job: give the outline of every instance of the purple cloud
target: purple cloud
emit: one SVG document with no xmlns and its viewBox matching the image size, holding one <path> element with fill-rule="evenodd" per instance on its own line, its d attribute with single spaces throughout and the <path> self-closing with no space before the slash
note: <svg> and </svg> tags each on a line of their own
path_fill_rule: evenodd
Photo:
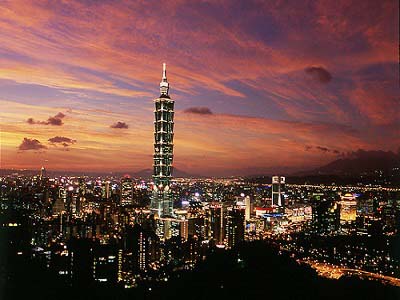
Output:
<svg viewBox="0 0 400 300">
<path fill-rule="evenodd" d="M 54 145 L 59 144 L 64 145 L 62 146 L 67 147 L 71 145 L 72 144 L 76 143 L 76 140 L 71 139 L 67 137 L 58 136 L 48 139 L 49 142 Z"/>
<path fill-rule="evenodd" d="M 305 70 L 306 73 L 310 75 L 313 79 L 320 82 L 321 83 L 325 84 L 331 81 L 332 77 L 332 75 L 325 69 L 321 67 L 307 67 Z"/>
<path fill-rule="evenodd" d="M 20 150 L 24 150 L 22 151 L 29 150 L 35 150 L 46 149 L 47 147 L 40 142 L 40 141 L 36 139 L 24 138 L 24 139 L 18 148 Z"/>
<path fill-rule="evenodd" d="M 32 118 L 28 118 L 26 122 L 29 124 L 33 125 L 36 124 L 45 125 L 60 126 L 64 124 L 62 121 L 62 119 L 66 116 L 61 111 L 54 116 L 53 117 L 49 117 L 47 121 L 37 121 Z"/>
<path fill-rule="evenodd" d="M 305 145 L 305 150 L 308 151 L 313 150 L 311 149 L 315 149 L 317 150 L 325 153 L 329 153 L 340 154 L 341 152 L 335 149 L 330 149 L 326 147 L 318 146 L 313 146 L 315 147 L 307 145 L 306 147 Z"/>
<path fill-rule="evenodd" d="M 128 129 L 129 126 L 124 122 L 121 122 L 119 121 L 115 123 L 110 126 L 111 128 L 120 129 Z"/>
</svg>

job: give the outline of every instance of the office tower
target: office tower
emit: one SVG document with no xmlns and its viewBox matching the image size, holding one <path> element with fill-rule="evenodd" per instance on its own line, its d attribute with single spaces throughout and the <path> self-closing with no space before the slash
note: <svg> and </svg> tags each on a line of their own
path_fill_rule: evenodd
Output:
<svg viewBox="0 0 400 300">
<path fill-rule="evenodd" d="M 62 202 L 64 207 L 62 208 L 60 204 L 59 205 L 60 210 L 58 211 L 60 214 L 60 231 L 63 235 L 66 228 L 65 227 L 67 219 L 69 207 L 67 201 L 67 189 L 64 187 L 60 187 L 58 193 L 58 199 Z M 63 216 L 64 214 L 65 216 L 65 217 Z"/>
<path fill-rule="evenodd" d="M 48 204 L 49 202 L 50 193 L 49 189 L 50 187 L 49 182 L 49 178 L 47 177 L 47 173 L 45 168 L 43 166 L 40 171 L 39 182 L 38 184 L 43 188 L 42 193 L 42 199 L 43 203 Z M 45 210 L 43 207 L 42 213 L 46 214 L 45 213 Z"/>
<path fill-rule="evenodd" d="M 93 248 L 93 277 L 95 281 L 102 283 L 115 284 L 118 278 L 118 250 L 116 244 L 104 244 L 96 243 Z"/>
<path fill-rule="evenodd" d="M 374 214 L 374 199 L 368 198 L 370 197 L 365 197 L 358 198 L 357 201 L 357 217 L 362 216 L 362 217 L 371 216 Z"/>
<path fill-rule="evenodd" d="M 250 197 L 248 196 L 246 196 L 244 200 L 245 206 L 245 220 L 248 221 L 250 220 L 251 210 L 251 204 Z"/>
<path fill-rule="evenodd" d="M 82 203 L 84 198 L 82 197 L 78 197 L 80 196 L 75 194 L 74 196 L 75 210 L 76 211 L 74 211 L 76 215 L 80 215 L 81 213 Z"/>
<path fill-rule="evenodd" d="M 340 220 L 342 224 L 344 223 L 351 222 L 356 220 L 357 212 L 357 202 L 355 197 L 351 194 L 346 194 L 343 196 L 341 196 L 341 200 L 340 202 L 341 206 L 340 215 Z"/>
<path fill-rule="evenodd" d="M 183 244 L 183 254 L 184 268 L 187 269 L 193 269 L 195 266 L 200 257 L 201 253 L 201 245 L 200 241 L 197 236 L 190 236 L 187 241 L 187 242 Z"/>
<path fill-rule="evenodd" d="M 389 235 L 395 234 L 398 230 L 400 221 L 399 220 L 400 213 L 399 212 L 396 201 L 391 201 L 389 200 L 387 204 L 381 209 L 382 226 L 385 233 Z"/>
<path fill-rule="evenodd" d="M 78 180 L 79 191 L 79 195 L 82 196 L 84 196 L 86 193 L 86 185 L 85 178 L 81 177 Z"/>
<path fill-rule="evenodd" d="M 48 203 L 49 197 L 49 178 L 47 177 L 47 173 L 45 168 L 42 165 L 39 176 L 39 180 L 38 184 L 43 188 L 43 195 L 42 197 L 43 203 Z"/>
<path fill-rule="evenodd" d="M 133 194 L 133 185 L 132 180 L 129 176 L 125 175 L 121 180 L 121 198 L 120 196 L 121 202 L 120 200 L 121 205 L 125 206 L 126 205 L 130 205 L 132 204 Z"/>
<path fill-rule="evenodd" d="M 217 245 L 222 245 L 223 243 L 224 238 L 225 234 L 225 225 L 224 227 L 225 222 L 224 213 L 224 209 L 222 205 L 220 204 L 212 204 L 209 208 L 208 224 L 210 231 L 210 236 L 213 238 Z"/>
<path fill-rule="evenodd" d="M 147 256 L 146 255 L 147 251 L 146 246 L 146 238 L 143 232 L 140 232 L 139 234 L 138 241 L 138 245 L 139 249 L 138 254 L 138 265 L 140 270 L 142 271 L 146 270 L 148 262 Z"/>
<path fill-rule="evenodd" d="M 170 183 L 172 172 L 173 150 L 173 130 L 174 124 L 173 120 L 174 114 L 174 100 L 171 99 L 169 95 L 169 85 L 166 74 L 166 65 L 164 62 L 163 69 L 162 80 L 160 84 L 160 96 L 154 100 L 155 105 L 154 138 L 154 151 L 153 174 L 153 183 L 154 181 L 153 192 L 151 202 L 151 208 L 159 217 L 172 216 L 173 214 L 173 199 L 170 188 Z"/>
<path fill-rule="evenodd" d="M 109 199 L 111 195 L 110 192 L 110 182 L 108 181 L 106 181 L 102 183 L 102 199 Z"/>
<path fill-rule="evenodd" d="M 64 202 L 62 198 L 57 198 L 54 202 L 52 208 L 53 215 L 58 215 L 64 212 L 65 212 L 65 206 Z"/>
<path fill-rule="evenodd" d="M 196 236 L 200 238 L 201 239 L 208 239 L 207 231 L 208 227 L 206 223 L 208 221 L 202 216 L 192 216 L 188 218 L 188 236 Z"/>
<path fill-rule="evenodd" d="M 369 195 L 364 195 L 358 198 L 357 199 L 357 209 L 356 222 L 357 234 L 360 235 L 367 235 L 369 230 L 367 229 L 371 228 L 372 223 L 371 221 L 375 219 L 374 216 L 374 199 L 368 196 Z"/>
<path fill-rule="evenodd" d="M 233 248 L 239 242 L 244 240 L 245 220 L 245 209 L 241 206 L 234 206 L 227 209 L 226 225 L 225 236 L 225 243 L 227 248 Z"/>
<path fill-rule="evenodd" d="M 180 237 L 184 240 L 186 241 L 188 239 L 189 223 L 187 219 L 184 219 L 180 224 Z"/>
<path fill-rule="evenodd" d="M 93 250 L 97 242 L 93 240 L 89 239 L 77 238 L 73 237 L 66 243 L 69 259 L 69 271 L 70 279 L 73 285 L 82 287 L 90 285 L 95 279 L 93 272 L 94 262 L 94 254 Z"/>
<path fill-rule="evenodd" d="M 73 208 L 73 188 L 74 187 L 70 186 L 66 189 L 64 189 L 60 190 L 61 194 L 61 197 L 64 199 L 65 203 L 66 211 L 67 215 L 67 219 L 68 223 L 72 218 Z"/>
<path fill-rule="evenodd" d="M 336 203 L 336 201 L 325 196 L 324 194 L 317 193 L 313 195 L 312 202 L 312 225 L 314 233 L 320 234 L 324 235 L 334 233 L 339 230 L 340 224 L 340 204 Z"/>
<path fill-rule="evenodd" d="M 142 272 L 146 272 L 148 268 L 150 263 L 155 261 L 159 259 L 158 239 L 154 232 L 145 226 L 142 226 L 136 223 L 134 226 L 127 229 L 126 239 L 124 243 L 126 248 L 126 252 L 130 258 L 130 262 L 132 270 L 136 275 Z"/>
<path fill-rule="evenodd" d="M 47 177 L 47 173 L 45 167 L 42 166 L 41 170 L 40 171 L 40 180 L 41 180 L 46 177 Z"/>
<path fill-rule="evenodd" d="M 284 195 L 285 181 L 285 177 L 281 176 L 273 176 L 272 179 L 272 205 L 275 206 L 283 207 L 285 206 Z"/>
<path fill-rule="evenodd" d="M 171 237 L 178 237 L 183 240 L 187 240 L 188 236 L 188 220 L 184 219 L 171 219 L 170 222 L 170 233 Z"/>
</svg>

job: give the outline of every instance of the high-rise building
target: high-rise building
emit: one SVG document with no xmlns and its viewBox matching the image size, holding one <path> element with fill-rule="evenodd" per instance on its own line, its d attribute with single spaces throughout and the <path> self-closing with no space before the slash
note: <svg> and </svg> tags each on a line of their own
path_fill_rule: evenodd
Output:
<svg viewBox="0 0 400 300">
<path fill-rule="evenodd" d="M 69 223 L 72 219 L 72 215 L 74 210 L 74 205 L 73 201 L 74 199 L 74 195 L 73 190 L 74 192 L 73 186 L 68 186 L 67 190 L 65 191 L 66 199 L 66 204 L 67 220 Z"/>
<path fill-rule="evenodd" d="M 111 195 L 110 192 L 110 182 L 108 181 L 106 181 L 102 183 L 102 198 L 105 199 L 109 199 Z"/>
<path fill-rule="evenodd" d="M 246 196 L 244 200 L 245 208 L 245 220 L 248 221 L 250 220 L 251 212 L 251 205 L 250 196 Z"/>
<path fill-rule="evenodd" d="M 342 196 L 341 197 L 340 205 L 341 203 L 340 213 L 340 220 L 341 224 L 351 222 L 356 220 L 357 212 L 357 204 L 356 197 L 355 197 L 351 194 L 346 194 Z"/>
<path fill-rule="evenodd" d="M 173 215 L 173 199 L 170 188 L 170 182 L 172 174 L 173 150 L 174 123 L 173 119 L 174 115 L 174 100 L 171 99 L 169 95 L 169 85 L 166 74 L 166 65 L 164 62 L 163 67 L 162 80 L 160 84 L 160 96 L 154 100 L 155 106 L 154 115 L 155 113 L 154 130 L 154 150 L 153 173 L 153 183 L 154 181 L 153 192 L 151 202 L 151 209 L 160 217 L 168 217 Z"/>
<path fill-rule="evenodd" d="M 245 218 L 245 208 L 242 206 L 234 206 L 227 209 L 226 223 L 225 236 L 225 243 L 227 248 L 232 248 L 238 243 L 244 240 Z"/>
<path fill-rule="evenodd" d="M 102 244 L 96 243 L 93 248 L 93 277 L 96 282 L 102 283 L 115 284 L 118 278 L 118 250 L 115 244 Z"/>
<path fill-rule="evenodd" d="M 201 215 L 199 216 L 192 216 L 188 218 L 188 235 L 191 236 L 196 236 L 201 238 L 206 239 L 208 238 L 207 231 L 208 227 L 205 223 L 207 219 L 203 218 L 205 217 Z"/>
<path fill-rule="evenodd" d="M 272 205 L 275 206 L 283 207 L 285 206 L 284 195 L 285 181 L 285 177 L 281 176 L 273 176 L 272 179 Z"/>
<path fill-rule="evenodd" d="M 224 217 L 224 209 L 223 205 L 218 203 L 219 204 L 212 204 L 209 206 L 208 219 L 208 226 L 210 230 L 210 237 L 214 239 L 215 243 L 218 245 L 222 245 L 224 240 L 226 219 Z"/>
<path fill-rule="evenodd" d="M 62 198 L 57 198 L 54 203 L 52 209 L 53 214 L 55 215 L 59 214 L 58 215 L 65 211 L 65 206 L 64 202 Z"/>
<path fill-rule="evenodd" d="M 79 195 L 82 196 L 84 196 L 86 192 L 86 187 L 85 178 L 81 177 L 79 178 L 78 179 L 79 191 Z"/>
<path fill-rule="evenodd" d="M 45 168 L 43 165 L 40 171 L 40 180 L 41 180 L 46 177 L 47 177 L 47 173 Z"/>
<path fill-rule="evenodd" d="M 312 229 L 315 233 L 325 235 L 334 233 L 338 231 L 340 227 L 340 205 L 334 199 L 327 197 L 322 193 L 314 193 L 312 199 Z"/>
<path fill-rule="evenodd" d="M 149 266 L 149 263 L 153 262 L 159 259 L 158 246 L 158 239 L 154 232 L 145 226 L 142 226 L 136 223 L 134 226 L 127 229 L 126 239 L 124 242 L 126 252 L 128 253 L 131 261 L 130 263 L 133 271 L 136 274 L 143 272 L 146 272 Z"/>
<path fill-rule="evenodd" d="M 130 205 L 132 204 L 133 194 L 133 186 L 132 179 L 128 176 L 124 176 L 121 180 L 121 198 L 120 196 L 121 201 L 121 205 L 125 206 L 126 205 Z"/>
</svg>

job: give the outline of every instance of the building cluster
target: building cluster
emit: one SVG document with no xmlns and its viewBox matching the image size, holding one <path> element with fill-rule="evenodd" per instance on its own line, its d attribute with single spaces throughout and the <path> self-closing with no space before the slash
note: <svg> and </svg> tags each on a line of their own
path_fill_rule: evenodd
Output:
<svg viewBox="0 0 400 300">
<path fill-rule="evenodd" d="M 399 235 L 400 200 L 398 191 L 390 191 L 385 189 L 367 190 L 355 187 L 293 185 L 274 180 L 269 183 L 262 184 L 240 179 L 178 179 L 170 181 L 170 195 L 173 205 L 171 216 L 158 216 L 151 208 L 151 201 L 154 194 L 154 182 L 135 179 L 128 176 L 116 177 L 62 177 L 48 178 L 42 169 L 42 175 L 29 177 L 13 175 L 1 178 L 1 222 L 2 230 L 16 231 L 23 227 L 31 232 L 26 243 L 15 246 L 15 253 L 33 256 L 68 282 L 86 282 L 113 283 L 131 287 L 143 281 L 166 281 L 173 270 L 191 269 L 215 249 L 231 249 L 244 240 L 269 239 L 278 241 L 284 249 L 300 258 L 340 263 L 375 271 L 379 270 L 390 275 L 397 274 L 399 263 L 390 251 L 390 239 Z M 348 248 L 336 246 L 335 252 L 331 251 L 335 246 L 327 247 L 328 243 L 309 245 L 307 237 L 330 240 L 345 237 L 389 239 L 385 245 L 358 248 L 359 242 L 347 242 Z M 10 209 L 19 213 L 15 215 L 9 214 Z"/>
</svg>

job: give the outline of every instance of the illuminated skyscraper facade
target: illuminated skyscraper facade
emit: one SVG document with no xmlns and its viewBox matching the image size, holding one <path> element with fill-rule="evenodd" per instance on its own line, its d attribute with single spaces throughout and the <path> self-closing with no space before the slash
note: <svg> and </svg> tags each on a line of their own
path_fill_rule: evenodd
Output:
<svg viewBox="0 0 400 300">
<path fill-rule="evenodd" d="M 40 171 L 40 178 L 41 180 L 47 176 L 47 173 L 45 167 L 42 166 L 41 170 Z"/>
<path fill-rule="evenodd" d="M 245 219 L 246 221 L 250 221 L 251 211 L 251 204 L 250 197 L 248 196 L 246 196 L 244 200 L 245 206 Z"/>
<path fill-rule="evenodd" d="M 130 205 L 132 204 L 133 194 L 133 184 L 132 179 L 128 176 L 126 176 L 121 179 L 121 194 L 120 198 L 121 200 L 121 205 L 126 206 L 126 205 Z"/>
<path fill-rule="evenodd" d="M 272 179 L 272 205 L 274 206 L 285 207 L 284 191 L 285 185 L 285 177 L 281 176 L 273 176 Z"/>
<path fill-rule="evenodd" d="M 227 210 L 225 236 L 225 245 L 228 249 L 232 248 L 240 242 L 244 240 L 245 220 L 245 209 L 241 206 L 237 206 L 233 207 L 229 207 Z"/>
<path fill-rule="evenodd" d="M 213 238 L 216 244 L 218 245 L 222 245 L 224 240 L 225 232 L 226 218 L 224 218 L 224 208 L 222 204 L 213 204 L 209 206 L 208 221 L 208 226 L 210 230 L 210 238 Z"/>
<path fill-rule="evenodd" d="M 170 182 L 172 175 L 173 149 L 174 109 L 174 100 L 171 99 L 169 95 L 169 85 L 166 74 L 166 65 L 164 62 L 163 67 L 162 80 L 160 83 L 160 96 L 154 100 L 155 106 L 154 115 L 155 113 L 154 128 L 154 146 L 153 169 L 153 183 L 154 181 L 153 193 L 151 201 L 151 209 L 160 217 L 167 217 L 173 215 L 173 200 L 170 188 Z"/>
</svg>

